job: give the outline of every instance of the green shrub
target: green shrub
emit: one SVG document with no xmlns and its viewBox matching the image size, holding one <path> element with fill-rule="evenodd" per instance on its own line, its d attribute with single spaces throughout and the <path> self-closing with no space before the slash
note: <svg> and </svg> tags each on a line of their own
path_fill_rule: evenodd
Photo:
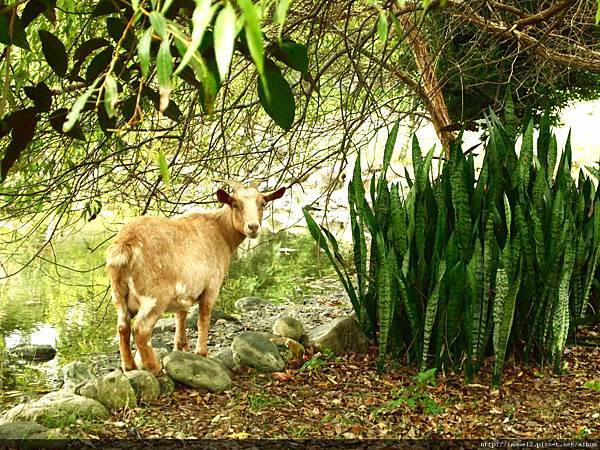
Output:
<svg viewBox="0 0 600 450">
<path fill-rule="evenodd" d="M 432 173 L 433 149 L 424 157 L 415 137 L 412 146 L 414 180 L 406 173 L 409 189 L 405 196 L 399 184 L 389 184 L 386 178 L 398 130 L 398 123 L 393 129 L 386 144 L 382 169 L 377 180 L 373 174 L 368 201 L 361 177 L 360 155 L 358 155 L 348 193 L 353 241 L 353 267 L 342 257 L 335 239 L 327 229 L 318 226 L 306 209 L 305 215 L 310 232 L 330 259 L 351 300 L 361 326 L 372 338 L 378 338 L 381 368 L 389 352 L 420 364 L 422 372 L 428 367 L 463 366 L 468 378 L 477 371 L 487 356 L 494 355 L 494 383 L 499 382 L 506 354 L 513 353 L 528 361 L 547 362 L 550 357 L 558 368 L 571 323 L 584 315 L 600 253 L 600 189 L 581 171 L 576 182 L 571 175 L 571 148 L 568 140 L 563 152 L 558 156 L 556 137 L 551 134 L 548 117 L 542 119 L 534 155 L 534 125 L 530 120 L 521 132 L 522 142 L 519 154 L 515 151 L 516 137 L 493 116 L 488 121 L 489 137 L 481 170 L 476 172 L 472 155 L 465 156 L 459 142 L 452 148 L 450 161 L 440 161 L 439 176 Z"/>
</svg>

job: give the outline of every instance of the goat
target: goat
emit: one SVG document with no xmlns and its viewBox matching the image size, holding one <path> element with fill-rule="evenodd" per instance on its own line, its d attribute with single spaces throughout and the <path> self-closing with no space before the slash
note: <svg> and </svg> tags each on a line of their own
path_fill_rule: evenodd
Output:
<svg viewBox="0 0 600 450">
<path fill-rule="evenodd" d="M 155 374 L 160 374 L 161 366 L 152 347 L 149 343 L 155 324 L 164 312 L 175 312 L 176 326 L 174 350 L 189 351 L 185 325 L 188 308 L 194 304 L 199 303 L 197 354 L 207 356 L 207 342 L 211 311 L 229 267 L 232 254 L 246 237 L 253 239 L 259 235 L 264 205 L 268 202 L 279 198 L 285 193 L 286 187 L 271 192 L 259 193 L 256 182 L 244 188 L 241 183 L 229 182 L 234 191 L 231 195 L 219 188 L 215 194 L 223 206 L 217 210 L 188 214 L 175 219 L 142 216 L 134 219 L 123 227 L 107 250 L 106 268 L 111 283 L 112 299 L 117 311 L 119 342 L 122 370 L 129 371 L 137 368 L 131 350 L 131 319 L 135 317 L 134 338 L 144 368 Z"/>
</svg>

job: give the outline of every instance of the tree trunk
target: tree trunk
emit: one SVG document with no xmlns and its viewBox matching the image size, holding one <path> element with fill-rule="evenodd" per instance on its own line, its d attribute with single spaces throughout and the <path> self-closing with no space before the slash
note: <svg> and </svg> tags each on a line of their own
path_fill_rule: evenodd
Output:
<svg viewBox="0 0 600 450">
<path fill-rule="evenodd" d="M 435 70 L 435 65 L 425 38 L 412 19 L 408 14 L 401 14 L 399 20 L 407 34 L 406 41 L 410 47 L 415 59 L 416 64 L 421 73 L 421 78 L 423 90 L 425 94 L 424 103 L 433 124 L 437 135 L 445 151 L 446 157 L 450 158 L 450 148 L 451 144 L 455 139 L 455 135 L 451 132 L 443 129 L 452 123 L 448 111 L 447 107 Z"/>
</svg>

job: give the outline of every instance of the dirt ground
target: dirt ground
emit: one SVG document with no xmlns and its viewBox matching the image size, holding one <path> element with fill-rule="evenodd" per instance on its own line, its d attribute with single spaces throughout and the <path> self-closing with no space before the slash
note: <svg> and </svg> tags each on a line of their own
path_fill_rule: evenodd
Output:
<svg viewBox="0 0 600 450">
<path fill-rule="evenodd" d="M 235 374 L 233 387 L 224 393 L 210 393 L 179 387 L 172 398 L 163 398 L 150 405 L 114 413 L 110 419 L 100 424 L 77 424 L 61 431 L 72 438 L 132 439 L 170 438 L 185 439 L 272 439 L 397 439 L 402 438 L 425 439 L 490 439 L 495 438 L 600 440 L 600 348 L 596 345 L 569 347 L 564 354 L 565 370 L 560 376 L 549 369 L 541 370 L 508 363 L 499 389 L 491 388 L 491 370 L 487 366 L 478 379 L 466 385 L 462 374 L 441 374 L 434 380 L 416 380 L 414 367 L 390 367 L 384 374 L 377 371 L 374 354 L 339 358 L 315 355 L 308 361 L 298 361 L 283 373 L 263 374 L 247 369 Z"/>
</svg>

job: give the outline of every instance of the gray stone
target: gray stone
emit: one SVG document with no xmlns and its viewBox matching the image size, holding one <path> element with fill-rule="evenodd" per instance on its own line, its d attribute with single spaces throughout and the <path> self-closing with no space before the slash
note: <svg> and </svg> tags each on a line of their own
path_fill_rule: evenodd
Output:
<svg viewBox="0 0 600 450">
<path fill-rule="evenodd" d="M 169 331 L 174 331 L 176 326 L 176 321 L 174 317 L 169 317 L 167 318 L 159 319 L 155 325 L 154 329 L 160 332 Z M 186 318 L 186 328 L 196 329 L 197 325 L 197 322 L 199 314 L 199 305 L 194 305 L 188 310 L 188 314 Z M 236 317 L 230 315 L 216 308 L 213 308 L 210 321 L 212 325 L 218 320 L 222 319 L 230 321 L 239 321 Z"/>
<path fill-rule="evenodd" d="M 175 390 L 176 386 L 175 381 L 172 377 L 167 374 L 163 374 L 157 378 L 158 382 L 159 382 L 161 391 L 161 395 L 166 396 L 171 396 Z"/>
<path fill-rule="evenodd" d="M 314 346 L 318 351 L 331 350 L 334 354 L 359 353 L 366 353 L 368 349 L 368 340 L 366 336 L 355 319 L 349 316 L 341 317 L 312 329 L 307 332 L 307 339 L 309 344 Z"/>
<path fill-rule="evenodd" d="M 157 400 L 161 392 L 161 387 L 159 382 L 153 374 L 145 370 L 134 370 L 123 373 L 128 379 L 136 395 L 137 399 L 143 402 L 151 402 Z"/>
<path fill-rule="evenodd" d="M 93 380 L 97 377 L 90 370 L 89 366 L 82 362 L 78 361 L 73 362 L 68 364 L 63 367 L 63 381 L 64 379 L 63 389 L 70 391 L 74 390 L 77 387 L 88 381 Z"/>
<path fill-rule="evenodd" d="M 225 366 L 232 371 L 234 371 L 240 367 L 236 362 L 231 347 L 225 347 L 210 353 L 210 358 L 215 360 Z"/>
<path fill-rule="evenodd" d="M 97 395 L 97 400 L 99 401 L 110 410 L 121 409 L 126 407 L 135 408 L 137 404 L 135 393 L 127 377 L 120 371 L 114 371 L 99 378 L 96 383 Z"/>
<path fill-rule="evenodd" d="M 97 391 L 96 382 L 95 380 L 91 380 L 86 382 L 82 385 L 76 388 L 75 393 L 79 395 L 97 400 L 98 395 Z"/>
<path fill-rule="evenodd" d="M 39 441 L 37 445 L 33 441 L 29 447 L 23 440 L 38 440 L 59 439 L 63 439 L 64 437 L 54 430 L 49 429 L 37 423 L 31 422 L 23 422 L 19 421 L 0 425 L 0 441 L 14 441 L 14 448 L 39 448 Z M 51 442 L 49 447 L 43 442 L 43 448 L 54 448 Z M 8 447 L 13 447 L 12 445 L 8 445 Z M 4 442 L 5 445 L 9 443 Z"/>
<path fill-rule="evenodd" d="M 162 332 L 167 331 L 171 331 L 175 330 L 175 324 L 176 322 L 174 317 L 169 317 L 167 318 L 163 318 L 158 320 L 155 325 L 154 328 L 155 331 Z"/>
<path fill-rule="evenodd" d="M 228 369 L 218 362 L 206 357 L 187 352 L 174 351 L 165 357 L 163 361 L 164 366 L 168 374 L 176 380 L 191 387 L 198 388 L 207 389 L 214 392 L 222 391 L 230 387 L 232 382 Z"/>
<path fill-rule="evenodd" d="M 231 345 L 235 361 L 242 366 L 252 367 L 264 372 L 280 371 L 286 366 L 279 353 L 277 346 L 261 333 L 251 332 L 244 332 L 235 337 Z"/>
<path fill-rule="evenodd" d="M 265 306 L 270 304 L 269 302 L 263 299 L 256 297 L 244 297 L 239 299 L 235 303 L 235 308 L 242 311 L 249 311 L 259 309 Z"/>
<path fill-rule="evenodd" d="M 10 423 L 20 421 L 32 421 L 44 423 L 50 423 L 58 425 L 63 421 L 72 421 L 78 419 L 106 419 L 109 415 L 108 411 L 102 404 L 95 400 L 64 391 L 56 391 L 48 394 L 33 402 L 20 404 L 12 408 L 5 413 L 0 420 L 0 423 Z"/>
<path fill-rule="evenodd" d="M 20 345 L 11 349 L 10 353 L 17 356 L 21 359 L 29 361 L 50 361 L 55 357 L 56 353 L 56 349 L 49 345 Z"/>
<path fill-rule="evenodd" d="M 237 317 L 232 316 L 217 308 L 213 308 L 211 312 L 211 317 L 210 321 L 211 325 L 220 320 L 234 321 L 238 321 Z M 188 315 L 186 319 L 186 327 L 194 329 L 197 328 L 197 322 L 199 314 L 199 306 L 194 304 L 188 311 Z"/>
<path fill-rule="evenodd" d="M 302 323 L 298 320 L 292 317 L 287 316 L 283 316 L 276 319 L 274 323 L 272 328 L 273 334 L 286 337 L 294 340 L 298 342 L 304 334 L 304 328 Z"/>
<path fill-rule="evenodd" d="M 169 349 L 163 346 L 153 346 L 153 347 L 156 354 L 159 364 L 165 356 L 170 353 Z M 143 366 L 140 353 L 136 350 L 134 356 L 134 360 L 138 369 L 143 369 Z"/>
</svg>

